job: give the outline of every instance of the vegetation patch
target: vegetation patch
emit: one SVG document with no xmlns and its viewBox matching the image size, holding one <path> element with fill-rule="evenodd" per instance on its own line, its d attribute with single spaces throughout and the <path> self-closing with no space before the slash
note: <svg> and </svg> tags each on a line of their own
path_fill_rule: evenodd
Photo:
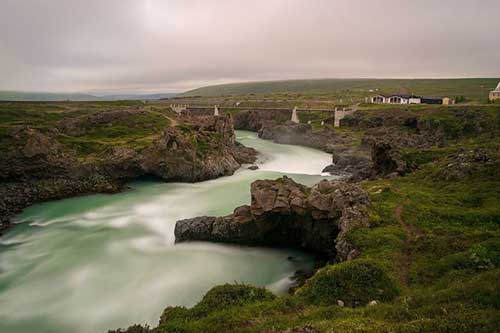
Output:
<svg viewBox="0 0 500 333">
<path fill-rule="evenodd" d="M 361 259 L 328 266 L 320 270 L 298 291 L 298 295 L 315 304 L 329 305 L 333 305 L 340 301 L 347 305 L 354 306 L 365 305 L 372 301 L 388 301 L 393 299 L 398 293 L 396 285 L 377 262 L 371 260 Z"/>
<path fill-rule="evenodd" d="M 170 329 L 175 332 L 181 332 L 185 331 L 181 327 L 188 325 L 193 322 L 207 317 L 213 313 L 227 311 L 230 309 L 236 309 L 240 307 L 247 306 L 260 302 L 272 301 L 276 299 L 275 295 L 263 288 L 256 287 L 242 284 L 226 284 L 211 288 L 199 303 L 191 309 L 183 307 L 169 307 L 165 309 L 160 319 L 160 327 L 169 331 Z"/>
</svg>

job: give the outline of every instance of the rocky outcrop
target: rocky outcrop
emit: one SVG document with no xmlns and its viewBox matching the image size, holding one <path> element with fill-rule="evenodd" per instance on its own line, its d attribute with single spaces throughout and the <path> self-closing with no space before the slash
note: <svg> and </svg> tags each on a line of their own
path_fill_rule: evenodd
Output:
<svg viewBox="0 0 500 333">
<path fill-rule="evenodd" d="M 335 151 L 335 146 L 350 143 L 352 139 L 343 133 L 338 133 L 328 126 L 324 126 L 322 130 L 313 131 L 311 124 L 297 124 L 290 122 L 282 124 L 266 123 L 259 131 L 259 137 L 263 139 L 271 140 L 277 143 L 299 145 L 313 148 L 329 152 Z"/>
<path fill-rule="evenodd" d="M 322 172 L 327 172 L 334 175 L 345 175 L 349 177 L 348 179 L 354 181 L 358 181 L 372 177 L 372 160 L 370 155 L 365 150 L 339 147 L 334 147 L 332 154 L 332 164 L 324 168 Z"/>
<path fill-rule="evenodd" d="M 399 175 L 403 175 L 407 172 L 408 168 L 406 162 L 402 159 L 399 147 L 394 144 L 384 141 L 376 141 L 372 146 L 372 160 L 373 164 L 372 169 L 372 174 L 374 177 L 381 176 L 387 176 L 392 174 Z"/>
<path fill-rule="evenodd" d="M 119 191 L 125 182 L 143 176 L 153 176 L 166 181 L 195 182 L 232 174 L 244 163 L 252 164 L 256 158 L 256 151 L 235 142 L 234 128 L 231 116 L 201 117 L 186 119 L 182 127 L 166 127 L 148 147 L 139 150 L 124 146 L 114 146 L 100 153 L 82 159 L 72 150 L 58 141 L 59 130 L 41 132 L 29 127 L 22 128 L 12 134 L 12 140 L 15 144 L 7 150 L 0 160 L 0 231 L 8 225 L 9 217 L 32 203 L 90 193 Z M 79 117 L 76 122 L 60 123 L 67 136 L 72 133 L 82 134 L 78 126 L 84 119 Z M 102 120 L 100 116 L 90 118 L 91 123 Z M 112 118 L 118 116 L 112 113 Z"/>
<path fill-rule="evenodd" d="M 401 147 L 410 147 L 427 148 L 435 146 L 442 146 L 446 143 L 444 136 L 436 133 L 421 133 L 406 131 L 396 127 L 383 127 L 379 128 L 368 129 L 365 133 L 362 139 L 362 145 L 370 147 L 382 140 Z"/>
<path fill-rule="evenodd" d="M 255 132 L 259 132 L 262 127 L 266 124 L 278 124 L 283 123 L 291 119 L 292 110 L 273 110 L 257 111 L 253 111 L 247 111 L 239 112 L 234 115 L 234 123 L 235 129 L 242 130 L 247 130 Z"/>
<path fill-rule="evenodd" d="M 178 221 L 175 228 L 176 242 L 193 240 L 236 243 L 240 244 L 274 246 L 287 246 L 296 247 L 322 255 L 340 260 L 346 260 L 357 256 L 357 252 L 347 240 L 346 235 L 349 231 L 355 228 L 368 225 L 368 214 L 369 198 L 367 193 L 355 184 L 324 180 L 311 188 L 297 183 L 286 176 L 276 180 L 258 180 L 251 184 L 251 206 L 246 205 L 236 208 L 232 214 L 224 217 L 200 217 Z"/>
<path fill-rule="evenodd" d="M 440 164 L 431 178 L 441 181 L 457 181 L 465 179 L 468 177 L 483 178 L 490 178 L 494 180 L 500 169 L 500 152 L 496 149 L 487 149 L 481 148 L 467 149 L 463 148 L 457 152 L 446 157 Z"/>
</svg>

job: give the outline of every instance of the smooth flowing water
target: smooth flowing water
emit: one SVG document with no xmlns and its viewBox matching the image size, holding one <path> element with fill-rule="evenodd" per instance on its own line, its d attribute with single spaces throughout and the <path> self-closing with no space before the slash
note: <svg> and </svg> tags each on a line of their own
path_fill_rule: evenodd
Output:
<svg viewBox="0 0 500 333">
<path fill-rule="evenodd" d="M 133 323 L 156 324 L 163 309 L 169 305 L 193 306 L 211 286 L 228 282 L 242 282 L 266 287 L 277 293 L 285 293 L 291 282 L 290 278 L 296 270 L 312 268 L 312 257 L 294 250 L 256 248 L 199 242 L 174 244 L 174 228 L 176 220 L 203 215 L 224 215 L 232 212 L 235 207 L 250 202 L 250 183 L 257 179 L 274 179 L 286 174 L 299 182 L 311 185 L 323 178 L 321 171 L 331 160 L 330 155 L 308 148 L 278 144 L 258 139 L 255 133 L 239 131 L 236 136 L 244 145 L 256 148 L 260 153 L 257 172 L 241 168 L 233 176 L 192 184 L 145 181 L 130 184 L 131 190 L 116 195 L 93 195 L 34 205 L 17 217 L 18 225 L 0 240 L 0 332 L 32 333 L 87 332 L 104 332 L 112 328 L 125 327 Z M 296 260 L 287 260 L 291 255 Z"/>
</svg>

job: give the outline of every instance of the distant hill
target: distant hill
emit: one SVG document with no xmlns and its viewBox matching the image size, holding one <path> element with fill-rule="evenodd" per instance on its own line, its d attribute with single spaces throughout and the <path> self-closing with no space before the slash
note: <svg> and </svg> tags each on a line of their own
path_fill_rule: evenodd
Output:
<svg viewBox="0 0 500 333">
<path fill-rule="evenodd" d="M 68 94 L 60 93 L 29 92 L 9 91 L 0 91 L 0 100 L 5 101 L 62 101 L 66 100 L 83 101 L 95 101 L 100 99 L 95 96 L 87 94 L 79 93 Z"/>
<path fill-rule="evenodd" d="M 132 94 L 95 96 L 90 94 L 80 93 L 73 93 L 69 94 L 65 93 L 56 93 L 34 92 L 4 91 L 0 91 L 0 101 L 64 101 L 68 100 L 75 101 L 105 101 L 128 100 L 155 100 L 157 99 L 174 97 L 176 94 L 172 93 L 152 94 Z"/>
<path fill-rule="evenodd" d="M 178 94 L 175 93 L 161 93 L 157 94 L 131 94 L 125 95 L 127 94 L 119 95 L 108 95 L 100 96 L 98 97 L 102 100 L 110 101 L 119 100 L 156 100 L 174 97 Z"/>
<path fill-rule="evenodd" d="M 488 90 L 494 88 L 500 80 L 497 78 L 475 78 L 473 79 L 324 79 L 302 80 L 273 81 L 259 82 L 237 83 L 209 86 L 195 89 L 181 94 L 182 97 L 203 96 L 201 97 L 235 95 L 258 94 L 287 93 L 337 93 L 343 91 L 365 92 L 366 93 L 377 91 L 391 93 L 412 92 L 422 95 L 465 96 L 471 99 L 479 99 L 481 95 L 481 86 L 483 86 L 483 96 L 486 96 Z"/>
</svg>

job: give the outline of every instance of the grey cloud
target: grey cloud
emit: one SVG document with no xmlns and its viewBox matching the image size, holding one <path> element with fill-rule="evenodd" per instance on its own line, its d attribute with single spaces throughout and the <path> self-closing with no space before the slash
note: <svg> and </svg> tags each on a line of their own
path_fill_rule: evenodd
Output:
<svg viewBox="0 0 500 333">
<path fill-rule="evenodd" d="M 0 89 L 72 91 L 106 90 L 163 91 L 183 90 L 206 84 L 236 81 L 318 77 L 423 77 L 500 76 L 500 43 L 498 39 L 500 2 L 496 0 L 418 0 L 259 0 L 253 1 L 233 0 L 0 0 Z"/>
</svg>

